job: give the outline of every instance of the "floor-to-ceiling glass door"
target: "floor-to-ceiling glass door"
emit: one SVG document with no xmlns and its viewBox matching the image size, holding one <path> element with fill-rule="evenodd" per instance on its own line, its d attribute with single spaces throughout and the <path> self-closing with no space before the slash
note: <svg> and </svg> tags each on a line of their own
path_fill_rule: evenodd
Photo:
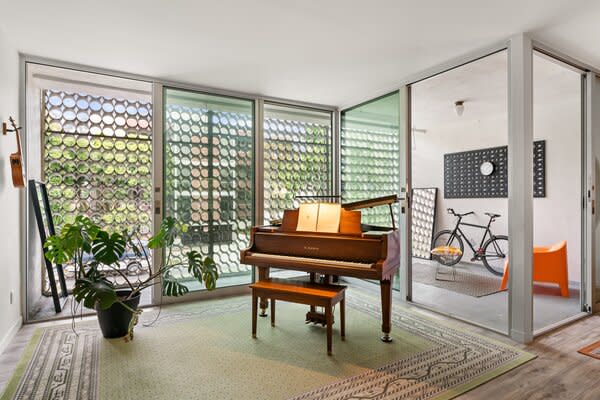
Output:
<svg viewBox="0 0 600 400">
<path fill-rule="evenodd" d="M 344 203 L 395 194 L 399 196 L 401 202 L 394 204 L 391 210 L 387 207 L 378 207 L 362 210 L 362 222 L 366 224 L 401 229 L 403 242 L 405 240 L 403 228 L 406 220 L 404 201 L 407 183 L 406 178 L 406 134 L 405 130 L 406 118 L 406 88 L 366 102 L 341 112 L 340 149 L 340 162 L 341 198 Z M 401 268 L 398 273 L 400 279 L 394 279 L 393 287 L 405 294 L 405 269 Z M 402 255 L 406 250 L 406 246 L 402 243 Z"/>
<path fill-rule="evenodd" d="M 411 300 L 417 304 L 504 333 L 509 331 L 508 287 L 503 284 L 502 275 L 508 256 L 508 186 L 510 177 L 508 169 L 508 51 L 502 50 L 412 84 L 410 92 L 411 128 L 410 167 L 411 179 L 411 217 L 408 232 L 411 238 L 410 276 Z"/>
<path fill-rule="evenodd" d="M 25 115 L 28 134 L 24 138 L 28 178 L 38 182 L 35 197 L 32 191 L 27 191 L 26 311 L 25 316 L 27 321 L 71 316 L 72 296 L 61 298 L 67 301 L 59 312 L 54 304 L 52 275 L 59 275 L 44 263 L 38 224 L 42 222 L 47 236 L 51 219 L 57 232 L 80 215 L 88 217 L 103 228 L 112 231 L 125 229 L 137 231 L 144 242 L 152 232 L 152 174 L 153 120 L 152 83 L 144 81 L 29 62 L 25 64 L 26 78 Z M 108 279 L 117 287 L 124 287 L 128 280 L 135 283 L 148 278 L 148 267 L 133 254 L 126 254 L 115 269 L 108 272 Z M 67 292 L 71 292 L 75 281 L 74 263 L 68 262 L 63 267 Z M 48 209 L 42 206 L 44 217 L 38 220 L 33 204 L 44 204 L 40 200 L 42 182 L 46 186 L 48 197 Z M 150 290 L 143 290 L 141 304 L 146 306 L 152 302 Z M 82 309 L 86 314 L 94 310 Z"/>
<path fill-rule="evenodd" d="M 587 268 L 586 253 L 588 237 L 585 233 L 586 214 L 591 212 L 591 204 L 586 195 L 588 167 L 585 156 L 587 150 L 585 142 L 586 134 L 583 115 L 585 104 L 584 88 L 586 76 L 584 71 L 539 51 L 533 51 L 533 131 L 535 143 L 534 174 L 538 178 L 534 184 L 533 215 L 533 325 L 534 333 L 538 334 L 587 312 L 590 303 L 586 291 Z"/>
<path fill-rule="evenodd" d="M 219 271 L 218 287 L 234 286 L 250 283 L 252 279 L 252 268 L 239 262 L 240 250 L 249 245 L 250 229 L 254 222 L 254 100 L 243 99 L 165 87 L 163 99 L 163 216 L 171 216 L 188 225 L 188 232 L 177 239 L 172 257 L 181 257 L 191 248 L 214 259 Z M 192 291 L 204 290 L 188 273 L 186 267 L 172 274 Z"/>
<path fill-rule="evenodd" d="M 331 111 L 279 103 L 264 102 L 262 130 L 262 192 L 263 196 L 262 209 L 262 223 L 266 224 L 283 217 L 283 210 L 297 208 L 301 202 L 329 201 L 334 193 L 333 174 L 333 124 Z M 297 271 L 272 269 L 271 276 L 287 277 L 305 274 Z"/>
</svg>

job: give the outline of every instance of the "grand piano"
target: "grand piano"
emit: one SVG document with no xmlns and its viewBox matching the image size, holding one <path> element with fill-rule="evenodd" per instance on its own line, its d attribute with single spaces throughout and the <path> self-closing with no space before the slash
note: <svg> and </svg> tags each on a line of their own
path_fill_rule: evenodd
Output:
<svg viewBox="0 0 600 400">
<path fill-rule="evenodd" d="M 373 199 L 342 204 L 338 232 L 325 233 L 297 231 L 299 210 L 286 210 L 280 223 L 264 226 L 252 227 L 249 247 L 241 251 L 241 263 L 257 266 L 259 280 L 268 279 L 270 268 L 275 268 L 309 272 L 311 281 L 322 280 L 329 283 L 334 276 L 342 276 L 376 280 L 380 282 L 382 320 L 382 341 L 389 343 L 391 327 L 392 280 L 400 266 L 400 240 L 399 231 L 395 225 L 392 210 L 392 204 L 398 201 L 397 194 Z M 392 227 L 385 228 L 361 224 L 361 209 L 387 205 L 390 208 Z M 307 321 L 322 322 L 324 317 L 312 307 L 307 316 Z M 267 299 L 260 299 L 261 315 L 266 315 Z"/>
</svg>

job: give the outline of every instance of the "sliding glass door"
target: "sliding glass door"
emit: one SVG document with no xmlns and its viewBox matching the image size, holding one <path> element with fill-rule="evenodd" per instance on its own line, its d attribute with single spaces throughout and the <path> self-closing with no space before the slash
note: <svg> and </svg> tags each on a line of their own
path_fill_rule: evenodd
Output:
<svg viewBox="0 0 600 400">
<path fill-rule="evenodd" d="M 264 223 L 283 217 L 283 210 L 298 207 L 300 196 L 331 196 L 333 192 L 332 157 L 332 112 L 314 110 L 292 106 L 266 103 L 264 107 L 264 142 Z"/>
<path fill-rule="evenodd" d="M 189 225 L 189 231 L 177 240 L 173 257 L 181 257 L 192 248 L 215 260 L 220 274 L 217 287 L 231 286 L 251 283 L 252 271 L 250 266 L 240 264 L 239 259 L 240 250 L 248 245 L 250 237 L 249 233 L 254 220 L 254 155 L 254 101 L 177 89 L 165 88 L 163 100 L 163 135 L 164 217 L 171 216 Z M 188 273 L 185 267 L 173 274 L 193 292 L 203 289 Z"/>
</svg>

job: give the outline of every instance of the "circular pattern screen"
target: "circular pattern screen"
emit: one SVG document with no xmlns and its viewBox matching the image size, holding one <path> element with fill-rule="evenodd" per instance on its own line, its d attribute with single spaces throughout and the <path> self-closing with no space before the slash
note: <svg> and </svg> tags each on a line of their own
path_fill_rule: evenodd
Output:
<svg viewBox="0 0 600 400">
<path fill-rule="evenodd" d="M 152 104 L 140 101 L 61 91 L 45 90 L 44 95 L 44 133 L 43 172 L 57 233 L 63 224 L 73 221 L 77 215 L 84 214 L 103 227 L 115 231 L 137 229 L 143 239 L 147 239 L 151 232 L 152 172 Z M 130 272 L 124 264 L 124 271 L 134 279 L 148 272 L 138 267 Z M 114 280 L 120 285 L 125 283 L 122 277 L 115 275 Z M 72 269 L 66 266 L 67 279 L 72 275 Z"/>
<path fill-rule="evenodd" d="M 310 122 L 299 118 L 295 120 L 271 117 L 264 120 L 264 217 L 265 223 L 283 216 L 283 210 L 298 207 L 296 196 L 323 196 L 330 195 L 332 191 L 331 160 L 331 124 Z"/>
<path fill-rule="evenodd" d="M 165 111 L 165 214 L 176 218 L 189 226 L 188 232 L 175 242 L 176 249 L 172 256 L 183 261 L 185 252 L 195 249 L 205 256 L 211 256 L 215 261 L 220 273 L 219 285 L 248 283 L 251 275 L 251 266 L 240 264 L 240 250 L 248 246 L 253 218 L 253 130 L 252 102 L 245 102 L 240 107 L 236 104 L 229 106 L 217 96 L 211 96 L 212 102 L 195 101 L 194 94 L 168 89 Z M 187 284 L 190 290 L 198 290 L 185 266 L 173 273 L 174 277 Z"/>
</svg>

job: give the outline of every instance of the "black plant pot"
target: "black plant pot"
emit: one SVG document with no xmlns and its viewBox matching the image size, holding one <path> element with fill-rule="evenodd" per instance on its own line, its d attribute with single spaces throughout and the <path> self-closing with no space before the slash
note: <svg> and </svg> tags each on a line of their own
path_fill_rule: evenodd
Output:
<svg viewBox="0 0 600 400">
<path fill-rule="evenodd" d="M 118 338 L 126 336 L 128 333 L 129 325 L 134 314 L 128 309 L 124 307 L 121 303 L 116 303 L 107 309 L 103 310 L 97 304 L 96 306 L 97 316 L 102 333 L 105 338 Z M 139 293 L 134 297 L 123 302 L 128 306 L 133 310 L 137 310 L 140 300 L 140 295 Z M 117 295 L 121 298 L 127 297 L 131 292 L 131 290 L 117 290 Z"/>
</svg>

